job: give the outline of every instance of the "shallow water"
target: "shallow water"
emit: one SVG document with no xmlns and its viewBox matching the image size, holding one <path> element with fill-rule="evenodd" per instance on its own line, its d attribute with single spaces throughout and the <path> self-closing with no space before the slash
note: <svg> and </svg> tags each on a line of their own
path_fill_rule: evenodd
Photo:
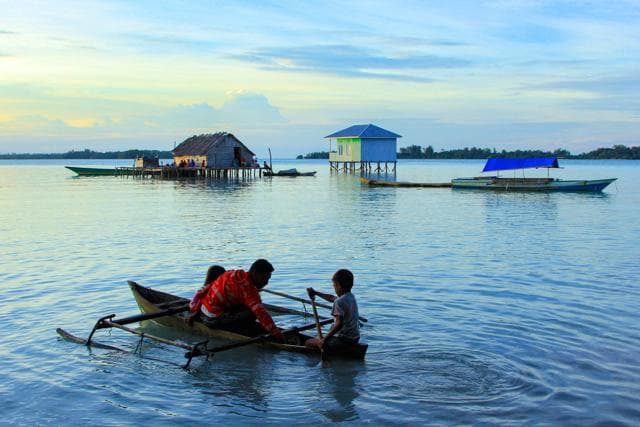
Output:
<svg viewBox="0 0 640 427">
<path fill-rule="evenodd" d="M 557 176 L 564 178 L 619 178 L 601 194 L 502 193 L 416 188 L 367 188 L 352 176 L 330 174 L 326 161 L 276 161 L 274 169 L 318 170 L 317 177 L 258 179 L 246 181 L 161 181 L 111 177 L 77 178 L 62 166 L 70 161 L 0 161 L 0 318 L 4 335 L 0 343 L 0 390 L 3 424 L 197 424 L 204 420 L 227 424 L 314 424 L 341 421 L 378 424 L 451 425 L 611 424 L 636 425 L 640 422 L 639 319 L 639 249 L 640 163 L 628 161 L 565 161 Z M 330 276 L 339 267 L 353 270 L 361 314 L 369 319 L 361 332 L 370 349 L 364 362 L 324 362 L 308 356 L 248 347 L 221 353 L 209 361 L 196 360 L 190 370 L 181 370 L 182 350 L 151 343 L 144 344 L 144 357 L 84 347 L 59 339 L 54 330 L 58 326 L 85 337 L 98 317 L 115 312 L 121 317 L 138 312 L 125 280 L 132 280 L 187 297 L 199 286 L 210 263 L 246 268 L 258 257 L 268 258 L 277 269 L 268 288 L 303 297 L 308 286 L 331 291 Z M 397 180 L 437 182 L 478 173 L 483 161 L 400 161 Z M 133 350 L 138 340 L 119 331 L 99 331 L 97 340 Z M 264 294 L 265 301 L 303 310 L 301 304 Z M 171 331 L 149 324 L 143 329 L 177 339 Z M 84 161 L 74 164 L 114 166 L 114 161 Z M 284 326 L 293 320 L 275 319 Z"/>
</svg>

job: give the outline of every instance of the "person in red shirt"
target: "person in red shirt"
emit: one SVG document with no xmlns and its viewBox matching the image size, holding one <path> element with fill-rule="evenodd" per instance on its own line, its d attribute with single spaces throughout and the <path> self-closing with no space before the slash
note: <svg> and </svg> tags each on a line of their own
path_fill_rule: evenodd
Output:
<svg viewBox="0 0 640 427">
<path fill-rule="evenodd" d="M 275 268 L 265 259 L 258 259 L 251 266 L 248 272 L 240 269 L 226 271 L 215 280 L 201 300 L 200 310 L 205 317 L 212 318 L 217 318 L 237 310 L 238 306 L 243 306 L 249 309 L 255 316 L 264 329 L 279 341 L 285 342 L 285 338 L 262 303 L 259 290 L 266 286 Z"/>
</svg>

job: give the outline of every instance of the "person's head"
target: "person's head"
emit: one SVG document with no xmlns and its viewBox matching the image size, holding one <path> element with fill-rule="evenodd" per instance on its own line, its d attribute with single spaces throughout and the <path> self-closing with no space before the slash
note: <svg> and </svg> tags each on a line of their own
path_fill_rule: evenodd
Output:
<svg viewBox="0 0 640 427">
<path fill-rule="evenodd" d="M 253 282 L 258 289 L 260 289 L 267 285 L 274 269 L 271 263 L 264 259 L 257 259 L 251 266 L 249 270 L 249 274 Z"/>
<path fill-rule="evenodd" d="M 217 265 L 213 265 L 208 269 L 205 281 L 205 285 L 215 280 L 226 271 L 224 267 Z"/>
<path fill-rule="evenodd" d="M 354 279 L 353 275 L 349 270 L 345 269 L 340 269 L 334 273 L 332 279 L 333 285 L 337 295 L 339 296 L 345 293 L 350 292 L 353 286 Z"/>
</svg>

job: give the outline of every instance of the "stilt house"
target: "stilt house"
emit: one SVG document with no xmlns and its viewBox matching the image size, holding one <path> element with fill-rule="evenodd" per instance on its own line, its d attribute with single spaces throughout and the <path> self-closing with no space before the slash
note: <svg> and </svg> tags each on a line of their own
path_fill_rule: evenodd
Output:
<svg viewBox="0 0 640 427">
<path fill-rule="evenodd" d="M 377 171 L 381 169 L 382 162 L 386 171 L 388 162 L 392 164 L 394 172 L 397 159 L 397 139 L 402 136 L 372 124 L 364 124 L 352 126 L 324 137 L 329 139 L 330 165 L 332 169 L 339 170 L 341 162 L 344 170 L 356 170 L 356 165 L 370 171 L 376 169 L 373 164 L 377 164 Z M 332 139 L 336 139 L 336 149 L 332 150 Z"/>
<path fill-rule="evenodd" d="M 220 132 L 213 134 L 209 134 L 195 135 L 187 139 L 174 148 L 173 152 L 173 158 L 176 165 L 186 164 L 188 165 L 193 161 L 198 168 L 204 166 L 215 168 L 230 168 L 244 166 L 251 166 L 255 154 L 250 150 L 239 140 L 232 134 L 225 132 Z"/>
<path fill-rule="evenodd" d="M 135 160 L 134 166 L 137 168 L 148 168 L 159 167 L 159 158 L 157 157 L 143 156 L 138 156 Z"/>
</svg>

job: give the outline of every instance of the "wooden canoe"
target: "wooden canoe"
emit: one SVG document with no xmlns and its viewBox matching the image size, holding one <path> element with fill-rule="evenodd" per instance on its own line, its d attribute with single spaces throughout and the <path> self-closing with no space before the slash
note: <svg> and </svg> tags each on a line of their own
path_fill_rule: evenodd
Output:
<svg viewBox="0 0 640 427">
<path fill-rule="evenodd" d="M 233 324 L 211 326 L 199 321 L 194 322 L 192 326 L 187 323 L 188 312 L 169 316 L 160 317 L 152 320 L 156 323 L 195 335 L 229 340 L 238 342 L 262 335 L 264 331 L 255 320 L 240 322 Z M 142 313 L 151 313 L 163 310 L 166 306 L 172 306 L 189 303 L 187 299 L 140 285 L 130 280 L 129 285 L 136 301 Z M 291 352 L 295 352 L 320 355 L 319 349 L 304 346 L 305 341 L 312 337 L 299 332 L 286 335 L 287 343 L 280 343 L 269 341 L 263 341 L 260 345 Z M 365 356 L 368 346 L 367 344 L 359 343 L 340 351 L 329 353 L 329 356 L 361 359 Z M 291 310 L 272 305 L 265 304 L 266 309 L 273 314 L 290 314 Z"/>
</svg>

